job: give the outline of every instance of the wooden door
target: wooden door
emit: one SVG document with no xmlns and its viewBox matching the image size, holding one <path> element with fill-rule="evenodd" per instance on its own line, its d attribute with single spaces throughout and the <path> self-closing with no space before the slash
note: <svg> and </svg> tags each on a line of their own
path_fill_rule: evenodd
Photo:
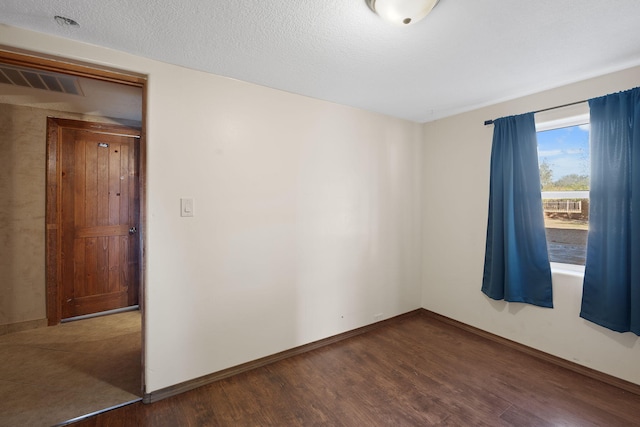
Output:
<svg viewBox="0 0 640 427">
<path fill-rule="evenodd" d="M 59 270 L 60 274 L 59 303 L 62 319 L 130 306 L 138 304 L 139 284 L 139 206 L 138 183 L 139 133 L 133 129 L 101 124 L 58 120 L 59 204 L 60 247 L 61 251 Z"/>
</svg>

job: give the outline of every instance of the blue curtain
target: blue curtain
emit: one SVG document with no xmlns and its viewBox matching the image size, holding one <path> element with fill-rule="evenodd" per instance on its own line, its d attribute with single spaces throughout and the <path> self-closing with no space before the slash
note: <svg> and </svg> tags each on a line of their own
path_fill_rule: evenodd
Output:
<svg viewBox="0 0 640 427">
<path fill-rule="evenodd" d="M 591 169 L 589 229 L 582 302 L 581 317 L 610 329 L 621 332 L 631 331 L 640 336 L 640 87 L 628 91 L 590 100 L 590 119 Z"/>
<path fill-rule="evenodd" d="M 533 112 L 522 115 L 502 118 L 494 121 L 494 129 L 491 162 L 489 213 L 482 292 L 492 299 L 527 303 L 545 307 L 553 307 L 551 273 L 547 249 L 541 198 L 541 188 L 538 163 L 536 131 Z"/>
</svg>

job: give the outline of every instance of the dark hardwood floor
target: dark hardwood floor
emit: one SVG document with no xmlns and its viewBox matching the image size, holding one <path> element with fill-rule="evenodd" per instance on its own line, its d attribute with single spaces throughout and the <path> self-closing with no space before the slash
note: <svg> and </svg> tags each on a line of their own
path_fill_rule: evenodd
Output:
<svg viewBox="0 0 640 427">
<path fill-rule="evenodd" d="M 207 385 L 198 389 L 148 405 L 137 403 L 77 422 L 74 427 L 163 426 L 427 426 L 640 426 L 640 396 L 557 366 L 424 315 L 418 314 L 388 324 L 361 335 Z"/>
</svg>

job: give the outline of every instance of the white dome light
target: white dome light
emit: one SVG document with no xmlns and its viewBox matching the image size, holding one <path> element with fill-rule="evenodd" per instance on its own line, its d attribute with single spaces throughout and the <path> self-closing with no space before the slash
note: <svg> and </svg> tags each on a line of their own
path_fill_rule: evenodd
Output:
<svg viewBox="0 0 640 427">
<path fill-rule="evenodd" d="M 415 23 L 427 16 L 435 6 L 439 0 L 365 0 L 372 10 L 384 19 L 395 24 L 404 25 Z"/>
</svg>

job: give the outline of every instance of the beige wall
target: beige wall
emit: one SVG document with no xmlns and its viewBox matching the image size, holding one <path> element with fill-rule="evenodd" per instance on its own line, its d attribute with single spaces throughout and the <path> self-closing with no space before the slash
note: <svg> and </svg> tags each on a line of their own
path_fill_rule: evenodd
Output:
<svg viewBox="0 0 640 427">
<path fill-rule="evenodd" d="M 46 112 L 42 112 L 42 123 L 37 119 L 41 112 L 34 109 L 0 104 L 0 194 L 3 201 L 0 205 L 0 232 L 2 236 L 0 240 L 0 292 L 2 296 L 0 300 L 0 326 L 45 318 L 44 244 Z"/>
<path fill-rule="evenodd" d="M 33 326 L 46 324 L 45 293 L 45 180 L 46 156 L 46 120 L 48 116 L 93 121 L 114 122 L 110 119 L 29 107 L 0 104 L 0 195 L 3 201 L 0 205 L 0 300 L 0 332 L 23 326 Z"/>
<path fill-rule="evenodd" d="M 579 318 L 582 286 L 582 276 L 573 272 L 555 269 L 553 273 L 554 309 L 545 309 L 529 305 L 491 300 L 481 293 L 488 208 L 490 155 L 493 126 L 483 126 L 485 120 L 557 106 L 635 87 L 640 85 L 640 67 L 607 75 L 430 123 L 424 125 L 425 143 L 423 162 L 424 177 L 423 268 L 422 305 L 427 309 L 554 355 L 635 383 L 640 385 L 640 339 L 632 333 L 619 334 Z"/>
</svg>

